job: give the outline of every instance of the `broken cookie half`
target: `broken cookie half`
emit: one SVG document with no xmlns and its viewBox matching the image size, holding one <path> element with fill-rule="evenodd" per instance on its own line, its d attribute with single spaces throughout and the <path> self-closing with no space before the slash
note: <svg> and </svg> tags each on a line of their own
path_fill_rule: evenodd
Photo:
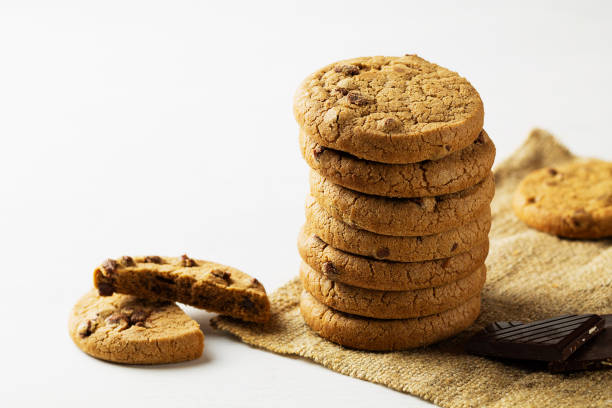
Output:
<svg viewBox="0 0 612 408">
<path fill-rule="evenodd" d="M 172 302 L 141 299 L 133 296 L 117 294 L 105 297 L 98 296 L 98 290 L 92 289 L 80 299 L 73 308 L 69 320 L 69 334 L 77 346 L 86 353 L 99 359 L 126 364 L 157 364 L 181 362 L 196 359 L 202 355 L 204 344 L 204 336 L 198 324 Z"/>
<path fill-rule="evenodd" d="M 94 270 L 94 284 L 101 296 L 109 296 L 116 292 L 144 298 L 174 301 L 251 322 L 266 322 L 270 316 L 270 305 L 263 285 L 256 279 L 235 268 L 202 260 L 196 260 L 184 255 L 180 257 L 163 257 L 157 256 L 135 257 L 125 256 L 117 260 L 109 259 Z"/>
</svg>

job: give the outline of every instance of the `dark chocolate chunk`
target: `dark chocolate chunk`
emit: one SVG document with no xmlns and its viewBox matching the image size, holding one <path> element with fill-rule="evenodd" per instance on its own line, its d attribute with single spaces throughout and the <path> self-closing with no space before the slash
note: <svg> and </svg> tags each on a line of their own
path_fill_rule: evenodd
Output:
<svg viewBox="0 0 612 408">
<path fill-rule="evenodd" d="M 121 262 L 124 266 L 128 267 L 131 266 L 135 266 L 135 263 L 132 257 L 128 256 L 124 256 L 121 258 Z"/>
<path fill-rule="evenodd" d="M 102 282 L 98 284 L 98 291 L 100 296 L 110 296 L 114 294 L 114 289 L 112 285 L 108 283 Z"/>
<path fill-rule="evenodd" d="M 161 264 L 162 262 L 162 260 L 160 256 L 155 256 L 146 256 L 144 260 L 145 263 L 150 263 Z"/>
<path fill-rule="evenodd" d="M 103 270 L 105 276 L 109 276 L 114 272 L 117 267 L 117 262 L 112 259 L 108 259 L 103 262 L 102 266 Z"/>
<path fill-rule="evenodd" d="M 332 262 L 327 261 L 322 264 L 322 272 L 327 275 L 330 276 L 337 276 L 338 274 L 337 268 L 335 266 Z"/>
<path fill-rule="evenodd" d="M 548 367 L 551 372 L 556 373 L 584 370 L 588 370 L 608 368 L 612 368 L 612 314 L 602 316 L 605 321 L 604 329 L 601 333 L 591 340 L 565 360 L 549 362 Z"/>
<path fill-rule="evenodd" d="M 470 339 L 466 345 L 467 351 L 479 355 L 527 360 L 550 361 L 558 361 L 566 359 L 579 348 L 603 329 L 604 321 L 600 316 L 592 314 L 586 315 L 567 315 L 529 323 L 511 322 L 500 322 L 487 326 L 487 328 Z"/>
<path fill-rule="evenodd" d="M 375 254 L 377 258 L 385 258 L 389 256 L 390 255 L 390 251 L 389 248 L 385 247 L 382 247 L 377 249 Z"/>
<path fill-rule="evenodd" d="M 226 285 L 231 285 L 232 281 L 230 273 L 226 271 L 214 270 L 210 273 L 215 277 L 218 278 L 223 281 Z"/>
<path fill-rule="evenodd" d="M 181 257 L 181 262 L 183 266 L 188 267 L 192 267 L 197 266 L 197 264 L 194 260 L 190 258 L 185 254 L 184 253 Z"/>
</svg>

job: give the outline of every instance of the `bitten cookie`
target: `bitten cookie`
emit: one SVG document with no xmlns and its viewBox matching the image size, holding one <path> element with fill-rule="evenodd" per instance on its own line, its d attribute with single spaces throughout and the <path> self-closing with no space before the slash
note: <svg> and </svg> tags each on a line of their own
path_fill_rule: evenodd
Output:
<svg viewBox="0 0 612 408">
<path fill-rule="evenodd" d="M 320 237 L 323 241 L 336 248 L 351 253 L 381 259 L 404 262 L 416 262 L 450 257 L 467 251 L 487 239 L 491 223 L 490 207 L 486 207 L 473 221 L 458 228 L 432 235 L 412 237 L 400 237 L 377 234 L 353 227 L 336 219 L 324 211 L 316 202 L 312 196 L 307 196 L 305 209 L 306 215 L 306 231 Z"/>
<path fill-rule="evenodd" d="M 470 274 L 458 280 L 441 286 L 405 291 L 384 291 L 361 288 L 333 281 L 302 262 L 300 269 L 300 276 L 304 289 L 320 302 L 336 310 L 356 315 L 381 319 L 401 319 L 421 317 L 439 313 L 457 307 L 480 293 L 486 278 L 486 267 L 482 265 Z"/>
<path fill-rule="evenodd" d="M 612 163 L 596 160 L 592 160 L 584 162 L 578 162 L 555 168 L 545 168 L 531 172 L 519 185 L 512 200 L 515 214 L 529 226 L 544 232 L 565 237 L 592 239 L 612 236 Z"/>
<path fill-rule="evenodd" d="M 117 260 L 108 259 L 94 271 L 94 284 L 102 296 L 107 296 L 117 292 L 141 297 L 174 301 L 252 322 L 266 322 L 270 315 L 270 305 L 263 285 L 256 279 L 235 268 L 201 260 L 195 260 L 184 255 L 180 258 L 163 257 L 157 256 L 135 257 L 125 256 Z"/>
<path fill-rule="evenodd" d="M 68 325 L 70 337 L 81 350 L 90 355 L 97 358 L 118 363 L 135 364 L 154 364 L 171 363 L 192 360 L 201 356 L 204 345 L 204 336 L 197 323 L 188 316 L 177 306 L 170 302 L 139 299 L 133 296 L 117 294 L 106 297 L 98 296 L 97 290 L 93 289 L 78 301 L 72 310 Z"/>
<path fill-rule="evenodd" d="M 302 82 L 294 97 L 294 114 L 299 125 L 321 145 L 347 152 L 364 159 L 389 163 L 409 163 L 443 157 L 468 145 L 476 138 L 483 125 L 484 113 L 483 104 L 477 92 L 468 81 L 457 74 L 414 55 L 408 55 L 401 57 L 364 57 L 341 61 L 327 66 L 313 73 Z"/>
<path fill-rule="evenodd" d="M 330 181 L 346 188 L 368 194 L 389 197 L 409 198 L 427 196 L 437 196 L 461 191 L 476 184 L 489 175 L 495 156 L 495 146 L 483 129 L 479 137 L 469 146 L 438 160 L 430 160 L 409 164 L 386 164 L 363 160 L 339 151 L 325 148 L 312 141 L 304 132 L 300 132 L 300 145 L 302 154 L 308 165 Z"/>
<path fill-rule="evenodd" d="M 316 300 L 313 296 L 303 290 L 300 301 L 300 311 L 308 326 L 322 337 L 338 344 L 357 349 L 376 351 L 393 351 L 404 350 L 428 345 L 455 335 L 469 327 L 478 317 L 480 310 L 480 294 L 455 308 L 441 313 L 420 318 L 408 319 L 384 320 L 361 317 L 334 310 Z"/>
<path fill-rule="evenodd" d="M 346 223 L 368 231 L 384 235 L 405 236 L 430 235 L 458 227 L 471 221 L 491 202 L 495 191 L 494 179 L 491 173 L 479 183 L 460 192 L 440 196 L 415 198 L 387 198 L 359 193 L 331 182 L 312 169 L 310 175 L 310 192 L 320 206 L 331 215 Z"/>
<path fill-rule="evenodd" d="M 407 263 L 403 262 L 382 261 L 348 253 L 332 247 L 313 234 L 308 234 L 302 227 L 298 239 L 298 250 L 304 262 L 331 280 L 358 287 L 384 291 L 404 291 L 444 285 L 462 278 L 484 263 L 488 253 L 489 241 L 485 240 L 464 253 L 448 258 L 428 261 Z"/>
</svg>

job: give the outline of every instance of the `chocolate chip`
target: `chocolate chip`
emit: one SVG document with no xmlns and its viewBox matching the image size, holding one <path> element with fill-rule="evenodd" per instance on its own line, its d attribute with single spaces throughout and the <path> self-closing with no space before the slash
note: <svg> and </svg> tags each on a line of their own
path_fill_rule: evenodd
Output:
<svg viewBox="0 0 612 408">
<path fill-rule="evenodd" d="M 109 296 L 113 295 L 114 291 L 114 290 L 113 286 L 109 283 L 105 282 L 101 282 L 97 284 L 98 291 L 100 296 Z"/>
<path fill-rule="evenodd" d="M 450 262 L 450 259 L 452 258 L 446 258 L 442 260 L 441 265 L 442 268 L 447 268 Z"/>
<path fill-rule="evenodd" d="M 91 319 L 84 322 L 80 323 L 78 327 L 77 328 L 77 332 L 81 338 L 84 338 L 89 336 L 94 332 L 97 327 L 97 322 Z"/>
<path fill-rule="evenodd" d="M 243 297 L 240 303 L 241 307 L 248 310 L 255 310 L 256 308 L 255 302 L 254 304 L 253 301 L 246 296 L 243 296 Z"/>
<path fill-rule="evenodd" d="M 197 264 L 194 260 L 190 258 L 185 254 L 184 253 L 181 257 L 181 262 L 183 266 L 188 267 L 192 267 L 197 266 Z"/>
<path fill-rule="evenodd" d="M 548 172 L 551 176 L 555 176 L 559 173 L 558 172 L 557 170 L 553 168 L 549 168 L 548 171 Z"/>
<path fill-rule="evenodd" d="M 352 91 L 348 93 L 347 97 L 349 102 L 358 106 L 364 106 L 370 103 L 370 100 L 364 96 L 357 92 L 353 91 Z"/>
<path fill-rule="evenodd" d="M 317 145 L 313 150 L 313 154 L 316 160 L 319 160 L 320 155 L 325 151 L 325 148 L 319 145 Z"/>
<path fill-rule="evenodd" d="M 390 255 L 390 251 L 389 248 L 386 247 L 382 247 L 377 249 L 376 254 L 375 254 L 377 258 L 385 258 L 389 256 Z"/>
<path fill-rule="evenodd" d="M 339 87 L 337 87 L 336 90 L 337 91 L 343 95 L 344 96 L 348 94 L 349 90 L 345 88 Z"/>
<path fill-rule="evenodd" d="M 347 75 L 352 76 L 359 74 L 359 67 L 354 65 L 347 64 L 345 65 L 337 65 L 334 67 L 334 71 L 339 73 L 343 73 Z"/>
<path fill-rule="evenodd" d="M 215 270 L 211 272 L 212 275 L 222 280 L 228 285 L 229 285 L 233 282 L 232 281 L 230 273 L 226 271 Z"/>
<path fill-rule="evenodd" d="M 526 199 L 526 203 L 529 204 L 534 204 L 536 202 L 536 198 L 532 196 Z"/>
<path fill-rule="evenodd" d="M 588 224 L 590 220 L 590 216 L 589 213 L 582 208 L 581 208 L 574 211 L 570 218 L 570 222 L 574 227 L 578 228 L 583 227 L 587 224 Z"/>
<path fill-rule="evenodd" d="M 122 321 L 128 322 L 128 316 L 121 312 L 115 312 L 106 318 L 107 323 L 112 324 L 117 324 L 121 322 Z"/>
<path fill-rule="evenodd" d="M 147 256 L 144 258 L 144 262 L 147 263 L 161 264 L 162 262 L 162 260 L 160 256 Z"/>
<path fill-rule="evenodd" d="M 129 318 L 129 324 L 132 325 L 140 325 L 138 324 L 144 325 L 144 323 L 148 317 L 150 313 L 142 310 L 136 310 Z"/>
<path fill-rule="evenodd" d="M 389 117 L 382 119 L 377 122 L 377 129 L 383 131 L 388 132 L 395 131 L 401 128 L 402 127 L 402 123 L 397 119 L 393 117 Z"/>
<path fill-rule="evenodd" d="M 149 311 L 141 310 L 136 310 L 132 311 L 126 310 L 116 311 L 106 318 L 107 323 L 112 324 L 121 324 L 123 323 L 127 326 L 124 328 L 128 328 L 132 326 L 145 327 L 145 320 L 149 317 L 150 313 Z"/>
<path fill-rule="evenodd" d="M 254 288 L 263 288 L 263 286 L 256 278 L 252 278 L 252 280 L 249 286 L 249 287 Z"/>
<path fill-rule="evenodd" d="M 458 244 L 457 243 L 453 243 L 452 247 L 451 248 L 451 252 L 453 252 L 458 248 Z"/>
<path fill-rule="evenodd" d="M 120 261 L 122 265 L 127 266 L 135 266 L 135 263 L 132 257 L 128 256 L 123 256 Z"/>
<path fill-rule="evenodd" d="M 115 260 L 111 259 L 106 259 L 102 264 L 102 268 L 105 276 L 109 276 L 115 271 L 117 267 L 117 263 Z"/>
<path fill-rule="evenodd" d="M 335 266 L 332 262 L 327 261 L 322 264 L 322 272 L 327 275 L 331 275 L 333 276 L 338 275 L 338 271 Z"/>
</svg>

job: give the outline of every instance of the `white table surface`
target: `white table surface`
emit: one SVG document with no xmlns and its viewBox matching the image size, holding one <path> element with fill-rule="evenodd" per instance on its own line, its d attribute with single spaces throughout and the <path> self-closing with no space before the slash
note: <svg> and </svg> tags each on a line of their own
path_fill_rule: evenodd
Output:
<svg viewBox="0 0 612 408">
<path fill-rule="evenodd" d="M 415 53 L 460 72 L 480 91 L 486 107 L 485 127 L 498 146 L 498 162 L 519 146 L 533 126 L 547 128 L 578 153 L 611 159 L 612 32 L 610 3 L 514 2 L 502 8 L 499 2 L 435 3 L 302 1 L 293 3 L 158 1 L 52 2 L 4 1 L 0 3 L 0 245 L 2 261 L 0 400 L 3 406 L 107 407 L 112 406 L 285 406 L 308 407 L 340 404 L 415 407 L 430 406 L 419 399 L 332 372 L 302 359 L 282 357 L 250 347 L 208 327 L 209 313 L 187 309 L 201 324 L 207 340 L 203 357 L 190 363 L 151 367 L 129 367 L 105 363 L 86 356 L 71 343 L 65 326 L 71 305 L 91 286 L 92 269 L 105 258 L 129 254 L 187 254 L 236 266 L 259 278 L 270 292 L 297 274 L 296 234 L 303 220 L 303 202 L 307 187 L 307 169 L 298 152 L 297 129 L 291 111 L 293 91 L 306 74 L 334 60 L 358 55 Z"/>
</svg>

